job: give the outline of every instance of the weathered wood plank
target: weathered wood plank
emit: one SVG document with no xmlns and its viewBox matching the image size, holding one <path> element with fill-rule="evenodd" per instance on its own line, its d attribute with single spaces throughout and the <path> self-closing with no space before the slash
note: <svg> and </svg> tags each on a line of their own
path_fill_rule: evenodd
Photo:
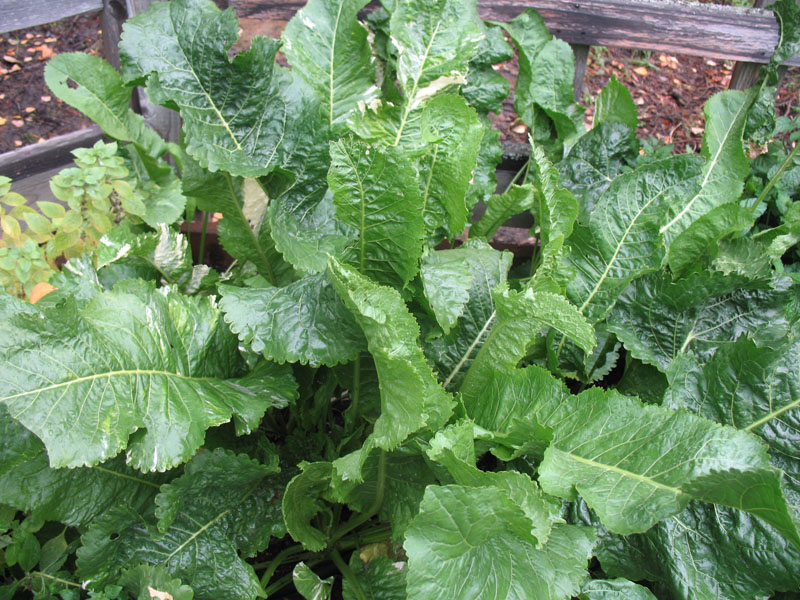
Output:
<svg viewBox="0 0 800 600">
<path fill-rule="evenodd" d="M 767 62 L 778 40 L 779 27 L 772 13 L 764 9 L 734 7 L 674 0 L 479 0 L 479 9 L 483 19 L 507 21 L 529 6 L 538 10 L 553 34 L 572 44 L 613 46 L 763 63 Z M 240 17 L 287 21 L 305 4 L 305 0 L 231 0 Z M 785 64 L 800 65 L 800 56 L 795 56 Z"/>
<path fill-rule="evenodd" d="M 90 146 L 102 137 L 101 130 L 96 125 L 88 128 L 55 137 L 49 140 L 11 151 L 0 155 L 0 175 L 16 179 L 31 176 L 37 173 L 59 167 L 67 166 L 72 162 L 71 149 Z"/>
<path fill-rule="evenodd" d="M 103 6 L 103 0 L 0 0 L 0 33 L 16 30 L 48 23 L 79 14 L 101 10 Z"/>
</svg>

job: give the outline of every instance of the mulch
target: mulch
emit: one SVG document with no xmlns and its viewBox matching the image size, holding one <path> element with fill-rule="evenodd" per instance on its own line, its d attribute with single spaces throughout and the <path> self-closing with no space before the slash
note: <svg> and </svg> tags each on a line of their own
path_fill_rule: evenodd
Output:
<svg viewBox="0 0 800 600">
<path fill-rule="evenodd" d="M 593 100 L 613 74 L 630 89 L 639 110 L 640 123 L 639 136 L 674 145 L 676 152 L 699 151 L 703 132 L 703 105 L 710 96 L 727 88 L 733 66 L 731 62 L 691 56 L 671 55 L 623 49 L 596 47 L 590 52 L 581 102 L 587 109 L 585 122 L 591 126 Z M 44 66 L 48 58 L 61 52 L 88 52 L 102 55 L 99 14 L 74 17 L 50 24 L 0 35 L 0 153 L 48 139 L 54 136 L 89 126 L 91 122 L 79 112 L 55 98 L 44 83 Z M 502 114 L 492 116 L 495 127 L 499 129 L 505 142 L 527 143 L 527 128 L 517 118 L 513 110 L 513 97 L 506 100 Z M 778 115 L 789 115 L 797 105 L 800 86 L 800 68 L 792 68 L 784 77 L 777 101 Z M 519 70 L 516 58 L 497 66 L 499 71 L 513 83 Z"/>
</svg>

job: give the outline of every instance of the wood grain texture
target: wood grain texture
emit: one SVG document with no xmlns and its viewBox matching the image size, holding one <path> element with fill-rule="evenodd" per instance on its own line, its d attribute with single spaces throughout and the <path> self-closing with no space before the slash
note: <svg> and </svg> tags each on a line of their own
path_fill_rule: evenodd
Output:
<svg viewBox="0 0 800 600">
<path fill-rule="evenodd" d="M 94 125 L 91 127 L 55 137 L 45 141 L 8 152 L 0 155 L 0 175 L 16 179 L 27 177 L 55 168 L 69 166 L 72 161 L 71 149 L 91 146 L 103 136 L 98 126 Z"/>
<path fill-rule="evenodd" d="M 0 0 L 0 33 L 39 25 L 59 20 L 71 16 L 88 12 L 97 11 L 103 9 L 103 0 Z"/>
<path fill-rule="evenodd" d="M 745 8 L 672 0 L 479 0 L 479 10 L 483 19 L 507 21 L 529 6 L 539 11 L 551 32 L 558 37 L 572 44 L 612 46 L 762 63 L 767 62 L 778 40 L 779 28 L 773 14 L 765 9 Z M 240 17 L 287 21 L 305 4 L 305 0 L 230 0 Z M 785 64 L 800 65 L 800 56 L 796 55 Z"/>
</svg>

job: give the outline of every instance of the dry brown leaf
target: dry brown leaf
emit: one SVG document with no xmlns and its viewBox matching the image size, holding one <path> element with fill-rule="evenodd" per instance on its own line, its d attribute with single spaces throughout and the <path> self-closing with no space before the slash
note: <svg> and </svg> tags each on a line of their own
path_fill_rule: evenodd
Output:
<svg viewBox="0 0 800 600">
<path fill-rule="evenodd" d="M 47 43 L 55 43 L 57 40 L 57 38 L 53 37 L 49 37 L 44 40 Z"/>
<path fill-rule="evenodd" d="M 149 586 L 148 585 L 148 590 L 150 597 L 159 600 L 173 600 L 173 596 L 167 592 L 162 592 L 155 589 Z"/>
<path fill-rule="evenodd" d="M 40 60 L 46 60 L 52 57 L 55 53 L 51 47 L 47 46 L 40 46 L 39 49 L 41 53 Z"/>
<path fill-rule="evenodd" d="M 2 126 L 6 124 L 7 123 L 7 119 L 3 117 L 0 117 L 0 126 Z"/>
<path fill-rule="evenodd" d="M 644 76 L 648 75 L 649 72 L 647 68 L 643 66 L 640 66 L 633 69 L 634 72 L 639 75 Z"/>
<path fill-rule="evenodd" d="M 13 141 L 15 147 L 21 147 L 23 143 L 22 142 L 21 140 L 15 139 L 14 142 Z"/>
<path fill-rule="evenodd" d="M 19 128 L 23 127 L 24 125 L 24 121 L 20 119 L 12 119 L 11 123 L 14 127 Z"/>
<path fill-rule="evenodd" d="M 52 97 L 48 95 L 41 96 L 41 101 L 47 103 L 45 102 L 50 102 L 52 99 Z"/>
<path fill-rule="evenodd" d="M 22 61 L 20 61 L 12 56 L 8 55 L 4 55 L 3 54 L 2 59 L 6 62 L 14 64 L 18 64 Z"/>
<path fill-rule="evenodd" d="M 31 106 L 29 106 L 24 109 L 24 112 L 29 113 L 29 114 L 35 112 L 36 110 L 36 108 Z"/>
<path fill-rule="evenodd" d="M 25 63 L 31 62 L 34 59 L 31 57 L 25 57 L 23 61 Z"/>
</svg>

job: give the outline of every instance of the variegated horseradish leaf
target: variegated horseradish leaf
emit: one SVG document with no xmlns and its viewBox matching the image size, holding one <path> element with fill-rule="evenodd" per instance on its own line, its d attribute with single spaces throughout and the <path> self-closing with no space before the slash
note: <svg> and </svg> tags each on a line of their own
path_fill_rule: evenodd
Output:
<svg viewBox="0 0 800 600">
<path fill-rule="evenodd" d="M 112 291 L 98 294 L 82 307 L 72 301 L 31 314 L 13 316 L 0 323 L 0 379 L 3 385 L 2 401 L 11 415 L 43 440 L 53 467 L 95 465 L 127 449 L 128 464 L 140 470 L 167 470 L 189 459 L 203 442 L 207 428 L 235 419 L 238 431 L 247 432 L 255 428 L 268 406 L 286 406 L 296 395 L 296 385 L 288 369 L 265 363 L 249 373 L 237 348 L 237 341 L 221 320 L 221 312 L 210 299 L 186 297 L 168 289 L 156 290 L 143 283 L 128 282 Z"/>
<path fill-rule="evenodd" d="M 221 169 L 233 174 L 252 177 L 264 175 L 283 165 L 318 117 L 318 106 L 295 75 L 276 65 L 274 59 L 280 42 L 262 37 L 253 38 L 250 49 L 230 60 L 226 51 L 238 38 L 238 22 L 232 9 L 222 13 L 210 0 L 179 0 L 169 3 L 154 3 L 146 13 L 135 16 L 127 22 L 120 44 L 120 55 L 126 82 L 146 78 L 148 95 L 154 102 L 177 107 L 182 117 L 188 152 L 212 172 Z"/>
<path fill-rule="evenodd" d="M 362 104 L 368 104 L 377 97 L 375 61 L 367 38 L 368 30 L 358 22 L 357 14 L 367 4 L 367 0 L 343 0 L 337 3 L 326 0 L 311 0 L 292 19 L 283 32 L 283 50 L 292 65 L 320 97 L 321 115 L 331 125 L 343 123 L 348 114 Z"/>
</svg>

